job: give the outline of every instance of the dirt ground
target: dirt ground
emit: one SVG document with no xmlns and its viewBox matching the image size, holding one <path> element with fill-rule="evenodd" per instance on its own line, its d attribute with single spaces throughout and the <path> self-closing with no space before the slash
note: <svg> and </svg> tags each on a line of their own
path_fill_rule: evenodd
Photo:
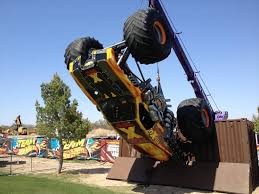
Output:
<svg viewBox="0 0 259 194">
<path fill-rule="evenodd" d="M 8 165 L 0 167 L 1 172 L 10 173 L 11 170 L 13 174 L 30 174 L 43 176 L 50 177 L 65 179 L 69 181 L 106 188 L 113 191 L 120 193 L 139 194 L 158 194 L 156 193 L 164 194 L 181 194 L 188 193 L 193 194 L 216 193 L 218 192 L 201 191 L 190 189 L 181 188 L 168 186 L 163 186 L 151 185 L 146 187 L 142 185 L 138 185 L 134 183 L 129 183 L 120 181 L 108 180 L 107 181 L 106 177 L 112 165 L 111 163 L 106 163 L 95 161 L 81 161 L 77 162 L 73 161 L 65 161 L 63 167 L 63 173 L 57 176 L 55 172 L 56 172 L 57 161 L 53 159 L 38 158 L 18 157 L 14 156 L 12 159 L 12 166 Z M 10 157 L 8 158 L 0 158 L 0 161 L 10 161 Z M 255 194 L 259 194 L 259 187 L 252 193 Z"/>
</svg>

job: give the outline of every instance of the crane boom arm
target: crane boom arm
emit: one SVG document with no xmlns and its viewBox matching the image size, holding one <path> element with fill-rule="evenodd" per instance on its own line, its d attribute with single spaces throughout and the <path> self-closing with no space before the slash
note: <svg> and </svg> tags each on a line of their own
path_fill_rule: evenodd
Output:
<svg viewBox="0 0 259 194">
<path fill-rule="evenodd" d="M 202 87 L 187 57 L 179 40 L 171 25 L 159 0 L 149 0 L 149 7 L 151 7 L 159 11 L 159 12 L 163 17 L 166 24 L 168 26 L 169 32 L 173 40 L 172 48 L 173 48 L 175 53 L 183 68 L 187 76 L 187 79 L 191 84 L 194 90 L 196 97 L 204 99 L 207 103 L 212 112 L 214 112 L 212 107 L 203 88 Z"/>
</svg>

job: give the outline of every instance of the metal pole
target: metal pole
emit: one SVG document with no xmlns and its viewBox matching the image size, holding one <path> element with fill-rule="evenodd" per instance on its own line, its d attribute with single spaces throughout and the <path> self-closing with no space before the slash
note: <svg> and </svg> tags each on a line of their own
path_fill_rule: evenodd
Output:
<svg viewBox="0 0 259 194">
<path fill-rule="evenodd" d="M 31 158 L 31 173 L 32 171 L 32 156 Z"/>
<path fill-rule="evenodd" d="M 10 168 L 10 175 L 12 175 L 12 153 L 11 155 Z"/>
</svg>

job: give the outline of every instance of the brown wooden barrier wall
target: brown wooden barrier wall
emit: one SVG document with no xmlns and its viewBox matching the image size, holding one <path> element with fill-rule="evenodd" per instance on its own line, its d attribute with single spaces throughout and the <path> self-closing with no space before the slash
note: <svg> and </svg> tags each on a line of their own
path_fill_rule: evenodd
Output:
<svg viewBox="0 0 259 194">
<path fill-rule="evenodd" d="M 194 149 L 197 161 L 208 162 L 221 162 L 242 163 L 246 163 L 250 164 L 251 176 L 253 187 L 256 185 L 258 174 L 258 162 L 256 146 L 255 139 L 255 135 L 253 131 L 253 124 L 246 119 L 238 119 L 234 120 L 231 120 L 216 122 L 216 135 L 212 141 L 203 145 L 196 145 Z M 120 142 L 120 157 L 140 157 L 140 153 L 135 150 L 132 146 L 128 144 L 125 140 L 121 139 Z"/>
</svg>

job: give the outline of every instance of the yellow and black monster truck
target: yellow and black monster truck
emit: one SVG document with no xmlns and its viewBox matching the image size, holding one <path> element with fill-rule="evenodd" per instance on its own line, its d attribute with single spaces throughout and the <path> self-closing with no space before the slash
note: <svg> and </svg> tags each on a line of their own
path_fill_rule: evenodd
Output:
<svg viewBox="0 0 259 194">
<path fill-rule="evenodd" d="M 118 44 L 105 48 L 98 41 L 93 38 L 88 37 L 80 38 L 72 42 L 67 48 L 65 54 L 65 62 L 69 71 L 80 88 L 113 127 L 128 143 L 133 145 L 136 150 L 157 160 L 164 161 L 168 160 L 172 157 L 182 155 L 178 132 L 180 131 L 189 141 L 199 141 L 205 139 L 211 133 L 213 126 L 213 119 L 209 112 L 209 108 L 205 101 L 199 98 L 191 99 L 183 101 L 179 106 L 178 111 L 178 122 L 169 109 L 163 94 L 159 80 L 158 85 L 154 88 L 150 83 L 152 79 L 145 79 L 141 71 L 139 63 L 144 64 L 153 64 L 165 59 L 170 54 L 173 42 L 173 38 L 170 34 L 170 30 L 166 24 L 165 20 L 159 11 L 153 8 L 139 11 L 127 19 L 124 25 L 124 40 Z M 135 59 L 142 78 L 140 78 L 133 73 L 126 62 L 130 54 Z"/>
</svg>

